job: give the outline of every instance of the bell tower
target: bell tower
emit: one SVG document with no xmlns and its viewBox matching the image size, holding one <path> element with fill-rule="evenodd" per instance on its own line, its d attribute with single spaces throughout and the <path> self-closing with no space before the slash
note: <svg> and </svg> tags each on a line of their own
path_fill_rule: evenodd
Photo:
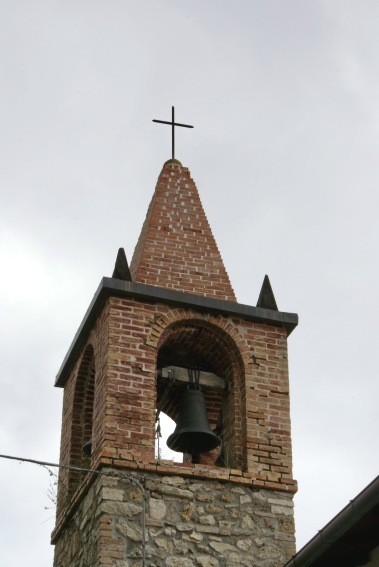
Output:
<svg viewBox="0 0 379 567">
<path fill-rule="evenodd" d="M 60 473 L 56 525 L 51 539 L 55 546 L 55 567 L 228 567 L 235 565 L 274 567 L 284 564 L 295 552 L 292 498 L 297 489 L 292 473 L 287 352 L 287 337 L 297 324 L 297 315 L 279 311 L 267 275 L 255 307 L 238 303 L 189 170 L 174 158 L 163 165 L 129 269 L 125 254 L 120 248 L 112 278 L 103 277 L 57 376 L 56 386 L 64 388 L 60 463 L 71 466 Z M 170 439 L 174 449 L 184 452 L 183 462 L 163 461 L 155 453 L 156 417 L 162 411 L 178 424 Z"/>
</svg>

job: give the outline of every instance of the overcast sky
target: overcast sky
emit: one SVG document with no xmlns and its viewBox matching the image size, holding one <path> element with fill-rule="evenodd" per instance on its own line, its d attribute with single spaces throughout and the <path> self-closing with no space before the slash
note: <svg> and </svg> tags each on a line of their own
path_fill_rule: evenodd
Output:
<svg viewBox="0 0 379 567">
<path fill-rule="evenodd" d="M 191 170 L 239 302 L 255 306 L 265 273 L 269 275 L 280 310 L 299 313 L 300 323 L 289 339 L 294 472 L 300 486 L 295 501 L 298 549 L 378 474 L 378 367 L 379 271 L 378 267 L 379 33 L 379 5 L 377 1 L 297 0 L 175 0 L 4 0 L 0 4 L 0 182 L 1 186 L 0 453 L 58 462 L 62 391 L 53 387 L 55 376 L 102 276 L 111 276 L 118 247 L 123 246 L 130 261 L 163 162 L 171 157 L 170 128 L 152 123 L 152 118 L 170 120 L 171 105 L 175 105 L 177 121 L 195 125 L 177 132 L 177 158 Z M 0 564 L 12 567 L 51 567 L 53 548 L 48 544 L 55 517 L 47 494 L 51 477 L 41 467 L 0 460 Z"/>
</svg>

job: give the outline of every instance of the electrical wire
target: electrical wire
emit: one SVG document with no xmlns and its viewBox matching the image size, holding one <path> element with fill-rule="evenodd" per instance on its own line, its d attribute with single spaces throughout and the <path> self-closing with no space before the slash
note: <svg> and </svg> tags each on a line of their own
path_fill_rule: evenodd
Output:
<svg viewBox="0 0 379 567">
<path fill-rule="evenodd" d="M 134 476 L 126 474 L 119 473 L 112 471 L 104 471 L 73 466 L 41 461 L 33 459 L 0 454 L 0 458 L 22 462 L 24 462 L 46 467 L 55 467 L 61 469 L 92 473 L 101 476 L 105 476 L 127 480 L 135 484 L 141 491 L 143 497 L 142 508 L 142 532 L 141 536 L 142 554 L 142 567 L 145 567 L 146 563 L 145 553 L 146 543 L 146 504 L 147 496 L 143 486 Z"/>
</svg>

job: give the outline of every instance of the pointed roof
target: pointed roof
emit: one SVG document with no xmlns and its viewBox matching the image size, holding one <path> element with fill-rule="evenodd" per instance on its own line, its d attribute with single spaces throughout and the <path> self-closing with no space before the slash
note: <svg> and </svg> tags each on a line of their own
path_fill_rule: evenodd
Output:
<svg viewBox="0 0 379 567">
<path fill-rule="evenodd" d="M 190 175 L 188 168 L 182 166 L 178 160 L 170 160 L 165 163 L 158 179 L 156 187 L 130 266 L 133 281 L 137 282 L 224 300 L 236 301 L 234 292 L 200 200 L 197 188 Z"/>
<path fill-rule="evenodd" d="M 273 310 L 278 311 L 278 309 L 273 291 L 271 285 L 268 275 L 265 275 L 260 293 L 257 304 L 257 307 L 269 309 Z"/>
</svg>

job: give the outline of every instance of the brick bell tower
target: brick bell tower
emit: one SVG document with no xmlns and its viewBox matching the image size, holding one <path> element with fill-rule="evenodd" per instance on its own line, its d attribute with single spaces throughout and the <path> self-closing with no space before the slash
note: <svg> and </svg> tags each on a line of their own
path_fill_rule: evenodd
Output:
<svg viewBox="0 0 379 567">
<path fill-rule="evenodd" d="M 83 469 L 92 469 L 104 474 L 68 469 L 60 472 L 56 526 L 51 538 L 56 547 L 54 567 L 229 567 L 235 565 L 279 567 L 295 552 L 292 498 L 297 489 L 292 474 L 287 353 L 287 337 L 297 324 L 297 315 L 278 311 L 269 281 L 266 275 L 256 307 L 238 304 L 189 170 L 173 158 L 163 165 L 129 269 L 123 249 L 119 251 L 113 276 L 103 278 L 57 376 L 56 386 L 64 388 L 60 463 Z M 199 379 L 210 427 L 219 437 L 222 445 L 194 459 L 185 454 L 182 463 L 161 460 L 155 453 L 156 416 L 160 411 L 179 421 L 179 401 L 193 369 Z"/>
</svg>

